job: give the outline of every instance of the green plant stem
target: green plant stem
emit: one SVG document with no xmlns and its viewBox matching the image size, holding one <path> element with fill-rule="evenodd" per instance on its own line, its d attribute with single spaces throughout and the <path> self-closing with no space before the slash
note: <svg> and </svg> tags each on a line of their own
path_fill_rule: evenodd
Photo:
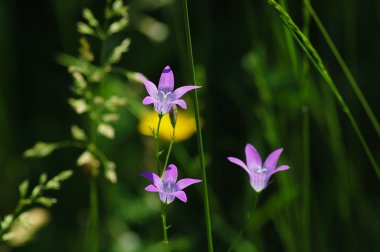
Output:
<svg viewBox="0 0 380 252">
<path fill-rule="evenodd" d="M 246 223 L 242 229 L 240 231 L 237 236 L 234 240 L 230 247 L 229 246 L 228 252 L 231 252 L 234 247 L 235 247 L 237 243 L 240 239 L 248 227 L 252 216 L 256 209 L 257 204 L 259 196 L 259 193 L 255 193 L 256 195 L 253 207 L 251 211 L 249 213 L 247 217 Z"/>
<path fill-rule="evenodd" d="M 164 238 L 163 243 L 164 245 L 168 245 L 168 240 L 167 229 L 170 227 L 167 227 L 166 220 L 166 205 L 165 203 L 161 203 L 161 216 L 162 222 L 163 236 Z"/>
<path fill-rule="evenodd" d="M 288 51 L 289 53 L 290 59 L 292 66 L 294 75 L 297 77 L 299 77 L 299 67 L 295 44 L 291 34 L 289 30 L 285 29 L 284 28 L 284 33 Z M 280 4 L 285 8 L 283 9 L 287 9 L 286 2 L 285 0 L 280 0 Z"/>
<path fill-rule="evenodd" d="M 173 128 L 173 132 L 172 137 L 166 157 L 162 173 L 161 177 L 162 176 L 163 178 L 163 176 L 168 164 L 169 157 L 171 153 L 173 144 L 175 140 L 175 125 Z"/>
<path fill-rule="evenodd" d="M 351 85 L 360 102 L 368 116 L 379 137 L 380 137 L 380 125 L 374 113 L 362 92 L 360 88 L 348 67 L 346 63 L 339 52 L 334 43 L 317 14 L 312 6 L 309 1 L 305 0 L 305 5 L 308 11 L 311 15 L 317 26 L 318 27 L 327 43 L 343 71 L 347 79 Z"/>
<path fill-rule="evenodd" d="M 155 132 L 154 131 L 154 135 L 156 146 L 156 158 L 157 168 L 158 174 L 161 174 L 160 163 L 160 158 L 159 160 L 160 155 L 159 146 L 159 135 L 160 127 L 163 115 L 159 114 L 159 118 L 157 128 Z"/>
<path fill-rule="evenodd" d="M 98 238 L 99 240 L 98 229 L 98 193 L 97 182 L 95 177 L 90 178 L 90 236 L 89 238 L 90 246 L 88 246 L 90 252 L 95 252 L 99 251 L 99 245 Z"/>
<path fill-rule="evenodd" d="M 205 164 L 203 146 L 202 135 L 200 121 L 200 117 L 198 97 L 197 89 L 194 90 L 195 110 L 195 116 L 197 133 L 197 137 L 198 149 L 200 157 L 200 164 L 202 172 L 203 185 L 204 197 L 204 208 L 206 223 L 206 227 L 208 246 L 208 251 L 210 252 L 214 251 L 213 248 L 212 232 L 210 210 L 208 192 L 207 182 L 207 178 Z M 190 63 L 193 81 L 193 84 L 196 85 L 196 80 L 192 47 L 190 26 L 189 22 L 188 7 L 187 0 L 183 0 L 183 6 L 186 36 L 187 45 L 189 61 Z"/>
<path fill-rule="evenodd" d="M 342 109 L 346 114 L 366 153 L 368 158 L 378 177 L 380 180 L 380 170 L 374 157 L 364 137 L 363 136 L 359 127 L 351 112 L 332 79 L 324 65 L 319 55 L 312 45 L 308 38 L 305 36 L 289 15 L 276 1 L 272 0 L 267 0 L 268 4 L 272 6 L 278 13 L 284 24 L 286 25 L 293 35 L 293 36 L 307 55 L 310 60 L 327 84 L 331 91 L 333 93 Z"/>
<path fill-rule="evenodd" d="M 160 163 L 159 141 L 159 135 L 160 127 L 163 115 L 159 114 L 158 113 L 159 118 L 156 131 L 152 130 L 153 131 L 153 135 L 156 143 L 156 158 L 158 174 L 161 174 Z M 166 222 L 166 207 L 165 203 L 161 203 L 161 218 L 162 222 L 163 238 L 164 239 L 163 241 L 164 245 L 168 245 L 167 227 Z M 164 172 L 163 170 L 161 177 L 163 177 Z"/>
<path fill-rule="evenodd" d="M 310 88 L 309 69 L 310 71 L 309 64 L 307 57 L 303 57 L 302 66 L 303 73 L 302 80 L 304 83 L 303 93 L 302 124 L 303 153 L 303 166 L 304 170 L 303 179 L 303 215 L 302 227 L 303 233 L 303 251 L 310 251 L 311 244 L 310 229 L 311 225 L 310 224 L 311 203 L 310 201 L 311 197 L 310 172 L 310 114 L 309 110 Z M 307 10 L 305 2 L 303 8 L 303 21 L 304 19 L 303 32 L 307 38 L 309 36 L 310 18 L 310 14 Z"/>
</svg>

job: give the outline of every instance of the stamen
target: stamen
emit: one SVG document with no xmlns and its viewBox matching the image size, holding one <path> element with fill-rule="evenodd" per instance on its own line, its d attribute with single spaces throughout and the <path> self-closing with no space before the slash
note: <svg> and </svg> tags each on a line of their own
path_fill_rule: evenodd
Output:
<svg viewBox="0 0 380 252">
<path fill-rule="evenodd" d="M 263 173 L 264 172 L 265 173 L 269 170 L 266 168 L 258 167 L 257 171 L 255 171 L 259 174 Z"/>
<path fill-rule="evenodd" d="M 167 104 L 169 100 L 170 103 L 170 95 L 172 94 L 171 92 L 165 93 L 162 91 L 160 91 L 161 97 L 159 97 L 159 99 L 163 104 Z"/>
</svg>

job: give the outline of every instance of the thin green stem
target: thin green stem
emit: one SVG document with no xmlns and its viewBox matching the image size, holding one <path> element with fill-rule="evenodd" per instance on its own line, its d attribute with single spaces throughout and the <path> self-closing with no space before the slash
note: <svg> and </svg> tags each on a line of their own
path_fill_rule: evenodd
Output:
<svg viewBox="0 0 380 252">
<path fill-rule="evenodd" d="M 302 65 L 303 75 L 302 79 L 304 83 L 303 88 L 303 106 L 302 110 L 303 114 L 302 119 L 302 128 L 303 150 L 303 166 L 304 170 L 303 179 L 303 220 L 302 224 L 303 234 L 303 251 L 310 251 L 311 246 L 310 227 L 310 217 L 311 206 L 310 198 L 311 200 L 310 170 L 310 114 L 309 110 L 310 88 L 309 69 L 310 71 L 309 64 L 307 57 L 303 57 Z M 310 14 L 307 10 L 305 2 L 303 8 L 303 21 L 304 19 L 303 32 L 307 38 L 309 37 L 310 19 Z"/>
<path fill-rule="evenodd" d="M 170 154 L 171 154 L 173 144 L 175 140 L 175 125 L 173 128 L 173 132 L 171 142 L 170 141 L 169 149 L 168 149 L 165 161 L 162 173 L 162 178 L 163 176 L 163 175 L 167 167 Z"/>
<path fill-rule="evenodd" d="M 153 131 L 153 135 L 156 143 L 156 158 L 158 174 L 161 174 L 160 163 L 159 141 L 159 135 L 160 127 L 163 115 L 159 114 L 158 113 L 159 118 L 156 131 L 152 130 Z M 163 236 L 164 240 L 163 241 L 164 245 L 168 245 L 167 227 L 166 222 L 166 207 L 165 203 L 161 203 L 161 216 L 162 222 Z M 163 170 L 161 177 L 163 176 Z"/>
<path fill-rule="evenodd" d="M 99 241 L 98 243 L 99 238 L 98 229 L 99 231 L 98 224 L 98 193 L 97 182 L 95 177 L 92 177 L 90 181 L 90 231 L 89 240 L 88 240 L 90 243 L 88 247 L 90 252 L 98 252 L 99 250 Z"/>
<path fill-rule="evenodd" d="M 291 34 L 288 29 L 284 29 L 286 43 L 290 58 L 293 70 L 294 75 L 298 78 L 299 77 L 298 56 L 297 58 L 296 48 L 295 44 Z M 281 5 L 286 9 L 287 9 L 285 0 L 280 0 Z"/>
<path fill-rule="evenodd" d="M 164 238 L 163 243 L 164 245 L 168 245 L 168 238 L 167 229 L 170 227 L 167 227 L 166 218 L 166 205 L 165 203 L 161 203 L 161 216 L 162 222 L 163 236 Z"/>
<path fill-rule="evenodd" d="M 157 168 L 158 174 L 161 174 L 160 163 L 160 158 L 159 160 L 160 155 L 159 146 L 159 135 L 160 127 L 163 115 L 159 114 L 159 118 L 157 128 L 155 132 L 154 131 L 154 135 L 156 146 L 156 158 Z"/>
<path fill-rule="evenodd" d="M 259 193 L 255 193 L 256 195 L 254 203 L 252 209 L 249 213 L 247 217 L 246 223 L 242 229 L 240 231 L 237 236 L 234 240 L 230 247 L 229 246 L 228 252 L 231 252 L 232 250 L 236 245 L 248 227 L 252 216 L 256 209 L 259 196 Z"/>
<path fill-rule="evenodd" d="M 309 59 L 318 71 L 338 101 L 338 102 L 342 109 L 346 114 L 366 153 L 368 158 L 378 177 L 380 180 L 380 170 L 374 157 L 365 139 L 362 134 L 360 129 L 350 110 L 347 105 L 336 86 L 335 82 L 332 79 L 324 65 L 319 55 L 313 46 L 310 41 L 302 32 L 289 15 L 276 1 L 272 0 L 266 0 L 278 13 L 283 22 L 288 28 L 291 32 L 296 40 L 309 58 Z"/>
<path fill-rule="evenodd" d="M 200 121 L 200 114 L 199 109 L 198 94 L 196 89 L 194 90 L 195 112 L 196 125 L 197 133 L 197 137 L 198 149 L 200 157 L 200 164 L 202 172 L 203 185 L 204 197 L 204 208 L 206 223 L 206 228 L 208 244 L 208 251 L 210 252 L 214 251 L 213 248 L 212 232 L 210 210 L 208 192 L 207 182 L 207 178 L 205 165 L 203 145 L 201 128 Z M 196 85 L 196 80 L 192 47 L 190 26 L 189 22 L 188 7 L 187 0 L 183 0 L 183 5 L 184 16 L 186 35 L 188 54 L 192 75 L 194 85 Z"/>
<path fill-rule="evenodd" d="M 368 116 L 379 137 L 380 137 L 380 125 L 374 113 L 362 92 L 359 86 L 348 67 L 346 63 L 339 52 L 334 43 L 317 14 L 310 3 L 310 2 L 305 0 L 305 5 L 308 11 L 317 25 L 327 43 L 343 71 L 347 79 L 351 85 L 360 102 Z"/>
</svg>

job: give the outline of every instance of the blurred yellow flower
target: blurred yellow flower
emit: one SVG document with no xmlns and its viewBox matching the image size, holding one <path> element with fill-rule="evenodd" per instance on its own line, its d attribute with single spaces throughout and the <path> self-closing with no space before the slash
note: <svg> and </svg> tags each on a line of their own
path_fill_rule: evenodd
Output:
<svg viewBox="0 0 380 252">
<path fill-rule="evenodd" d="M 196 127 L 195 120 L 194 116 L 182 111 L 178 111 L 175 136 L 175 141 L 177 142 L 185 140 L 191 137 L 196 131 Z M 138 131 L 142 134 L 148 136 L 152 136 L 151 128 L 157 129 L 158 120 L 158 116 L 157 112 L 153 111 L 149 111 L 144 114 L 140 119 L 138 126 Z M 164 115 L 161 122 L 160 130 L 159 135 L 161 139 L 169 141 L 171 140 L 173 129 L 168 115 Z"/>
</svg>

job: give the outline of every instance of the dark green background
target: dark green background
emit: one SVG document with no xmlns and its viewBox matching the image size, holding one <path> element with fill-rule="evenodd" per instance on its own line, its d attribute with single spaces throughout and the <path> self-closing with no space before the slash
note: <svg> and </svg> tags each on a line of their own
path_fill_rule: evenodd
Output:
<svg viewBox="0 0 380 252">
<path fill-rule="evenodd" d="M 239 168 L 225 161 L 227 156 L 243 157 L 245 144 L 249 142 L 255 145 L 264 157 L 276 148 L 285 147 L 280 163 L 292 166 L 289 171 L 274 175 L 274 181 L 262 194 L 256 211 L 243 239 L 236 247 L 237 251 L 283 251 L 307 251 L 307 240 L 312 251 L 380 251 L 380 220 L 379 181 L 369 162 L 351 125 L 318 73 L 311 66 L 309 95 L 304 99 L 305 82 L 294 74 L 283 26 L 279 18 L 265 0 L 240 0 L 234 1 L 190 0 L 189 5 L 195 60 L 200 84 L 204 86 L 200 92 L 200 102 L 210 190 L 215 251 L 226 251 L 236 233 L 244 225 L 246 213 L 253 203 L 254 195 L 245 173 Z M 65 68 L 57 63 L 57 55 L 62 52 L 77 56 L 78 37 L 75 23 L 81 19 L 81 10 L 88 6 L 98 16 L 102 15 L 105 1 L 51 0 L 30 1 L 0 0 L 0 216 L 10 213 L 17 203 L 17 186 L 27 177 L 35 184 L 40 173 L 48 172 L 51 176 L 64 169 L 75 169 L 75 176 L 64 185 L 61 191 L 51 193 L 60 200 L 51 210 L 52 220 L 29 244 L 11 251 L 83 251 L 85 224 L 88 208 L 88 180 L 75 166 L 76 157 L 81 153 L 74 150 L 61 150 L 42 160 L 27 160 L 22 158 L 22 152 L 38 141 L 53 142 L 70 138 L 70 125 L 86 123 L 70 109 L 67 100 L 71 94 L 72 79 Z M 159 212 L 146 208 L 144 188 L 148 182 L 137 174 L 145 170 L 146 158 L 155 156 L 147 147 L 148 138 L 137 133 L 137 119 L 129 112 L 127 106 L 122 112 L 123 118 L 117 126 L 117 136 L 115 141 L 104 141 L 103 149 L 117 165 L 119 180 L 118 185 L 111 185 L 101 177 L 101 237 L 102 251 L 123 251 L 118 244 L 129 243 L 126 234 L 133 233 L 141 243 L 139 251 L 160 251 L 152 245 L 160 243 L 161 231 Z M 130 27 L 113 38 L 114 44 L 126 35 L 133 41 L 129 51 L 123 58 L 119 65 L 131 71 L 140 71 L 156 83 L 164 66 L 172 65 L 177 85 L 191 84 L 182 14 L 182 1 L 150 1 L 136 0 L 127 2 L 130 6 Z M 312 1 L 312 3 L 357 80 L 365 96 L 379 119 L 380 113 L 379 56 L 380 1 Z M 201 185 L 187 188 L 189 203 L 173 202 L 168 214 L 169 236 L 175 251 L 207 251 L 203 213 Z M 378 162 L 380 153 L 380 140 L 317 27 L 311 22 L 311 39 L 355 117 Z M 181 176 L 201 177 L 196 160 L 196 139 L 194 137 L 175 146 L 173 161 L 179 164 Z M 170 33 L 167 39 L 160 43 L 154 42 L 138 31 L 135 26 L 143 15 L 148 15 L 167 25 Z M 310 118 L 310 184 L 304 184 L 305 174 L 303 137 L 305 106 Z M 289 11 L 296 23 L 302 26 L 302 1 L 288 1 Z M 297 64 L 301 69 L 304 55 L 296 44 Z M 305 222 L 304 202 L 311 202 L 309 222 Z M 145 96 L 143 88 L 136 88 L 141 97 Z M 132 84 L 119 76 L 126 86 Z M 311 193 L 304 195 L 306 185 Z M 189 99 L 190 110 L 194 107 Z"/>
</svg>

